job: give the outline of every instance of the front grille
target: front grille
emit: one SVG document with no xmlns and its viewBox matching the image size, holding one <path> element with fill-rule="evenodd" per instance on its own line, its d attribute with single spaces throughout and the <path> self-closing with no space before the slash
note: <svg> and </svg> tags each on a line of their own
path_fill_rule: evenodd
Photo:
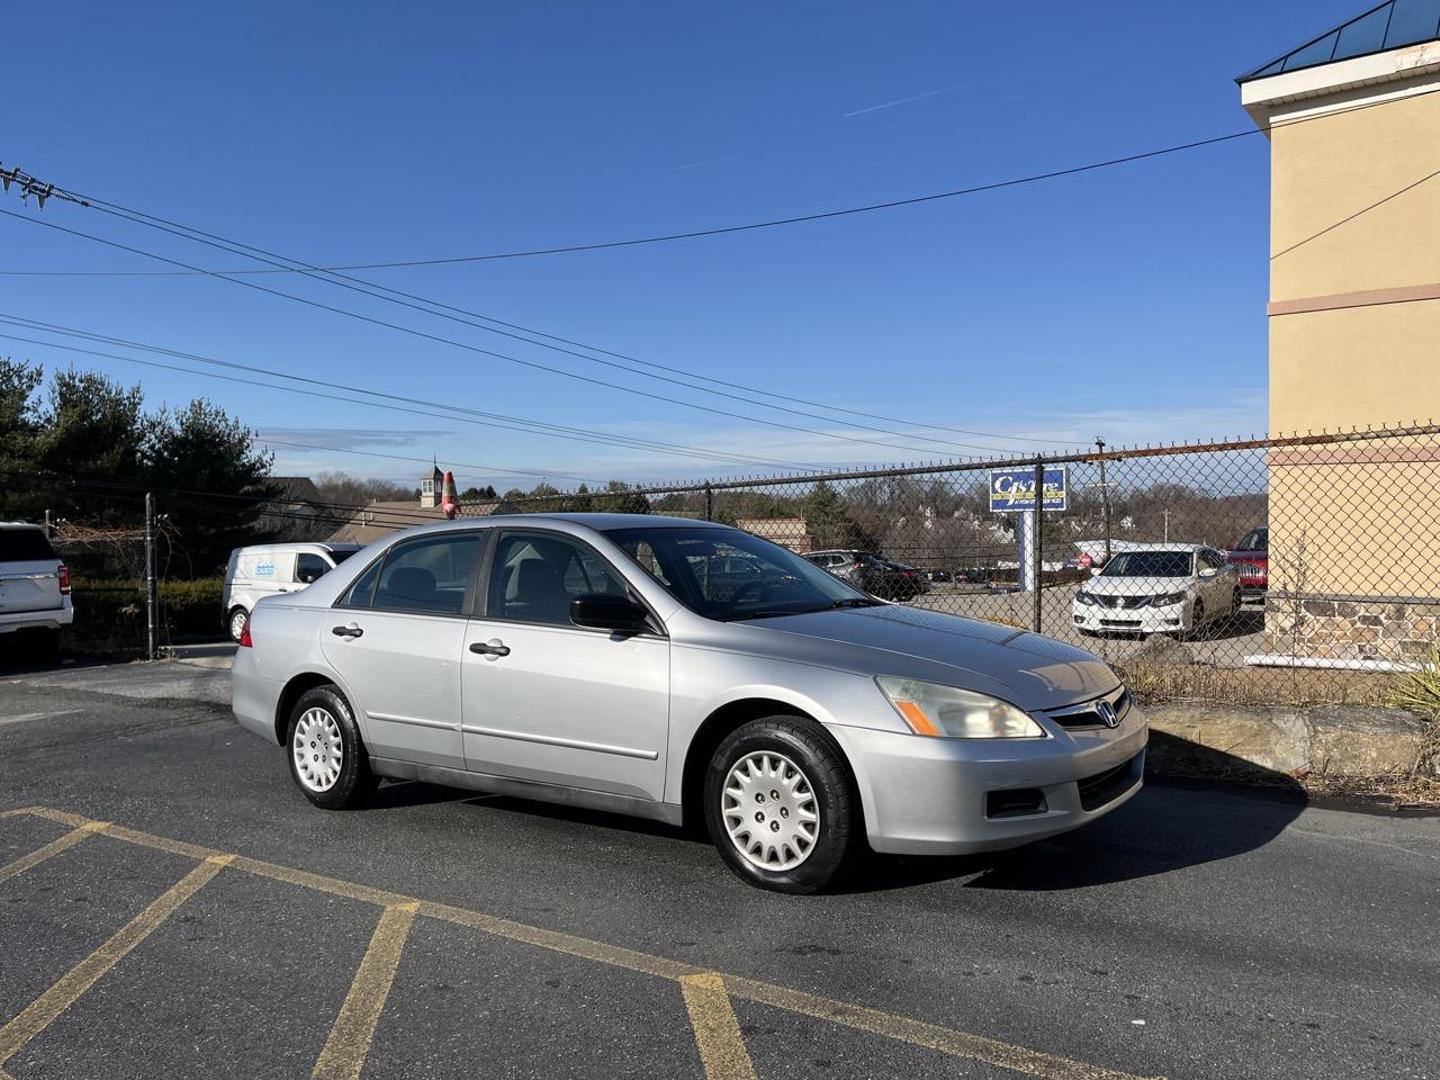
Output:
<svg viewBox="0 0 1440 1080">
<path fill-rule="evenodd" d="M 1046 812 L 1048 808 L 1043 792 L 1038 788 L 995 791 L 987 793 L 986 806 L 986 816 L 991 819 L 1027 816 Z"/>
<path fill-rule="evenodd" d="M 1082 808 L 1087 811 L 1092 811 L 1109 803 L 1129 789 L 1134 783 L 1131 773 L 1137 758 L 1132 758 L 1122 764 L 1077 781 Z"/>
<path fill-rule="evenodd" d="M 1049 714 L 1051 719 L 1060 727 L 1068 729 L 1089 729 L 1106 727 L 1098 711 L 1098 701 L 1066 708 Z M 1114 708 L 1118 722 L 1123 722 L 1132 705 L 1132 699 L 1128 688 L 1122 687 L 1118 692 L 1100 700 L 1108 700 Z"/>
</svg>

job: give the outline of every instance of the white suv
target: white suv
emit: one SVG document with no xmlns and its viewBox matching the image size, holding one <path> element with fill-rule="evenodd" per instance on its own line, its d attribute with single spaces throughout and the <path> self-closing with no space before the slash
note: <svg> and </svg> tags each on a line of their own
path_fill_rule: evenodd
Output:
<svg viewBox="0 0 1440 1080">
<path fill-rule="evenodd" d="M 55 552 L 41 527 L 22 522 L 0 522 L 0 656 L 14 655 L 15 646 L 29 639 L 41 659 L 53 659 L 58 651 L 60 629 L 73 623 L 73 612 L 69 572 Z"/>
</svg>

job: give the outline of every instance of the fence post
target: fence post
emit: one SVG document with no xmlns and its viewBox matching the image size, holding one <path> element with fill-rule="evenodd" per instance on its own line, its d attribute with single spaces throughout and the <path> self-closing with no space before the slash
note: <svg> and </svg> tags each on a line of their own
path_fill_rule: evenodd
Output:
<svg viewBox="0 0 1440 1080">
<path fill-rule="evenodd" d="M 153 493 L 147 492 L 145 498 L 145 554 L 146 576 L 147 638 L 147 659 L 153 660 L 158 658 L 156 555 L 155 532 L 155 502 Z"/>
<path fill-rule="evenodd" d="M 1043 459 L 1037 457 L 1035 468 L 1035 484 L 1033 530 L 1033 541 L 1030 554 L 1032 566 L 1031 574 L 1033 586 L 1032 630 L 1039 634 L 1042 629 L 1043 574 L 1044 473 L 1045 469 Z"/>
<path fill-rule="evenodd" d="M 713 488 L 707 483 L 704 490 L 705 498 L 705 506 L 704 519 L 708 522 L 714 521 L 714 495 Z"/>
<path fill-rule="evenodd" d="M 1104 559 L 1107 564 L 1112 556 L 1111 546 L 1112 526 L 1111 500 L 1106 475 L 1106 461 L 1102 455 L 1099 461 L 1099 481 L 1102 497 L 1104 532 Z M 1098 453 L 1104 455 L 1105 441 L 1098 435 L 1095 440 Z"/>
</svg>

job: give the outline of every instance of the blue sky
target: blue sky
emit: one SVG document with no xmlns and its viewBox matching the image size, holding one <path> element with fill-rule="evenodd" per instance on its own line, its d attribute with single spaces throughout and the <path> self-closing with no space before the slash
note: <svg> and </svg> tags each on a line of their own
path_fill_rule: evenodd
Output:
<svg viewBox="0 0 1440 1080">
<path fill-rule="evenodd" d="M 1358 0 L 1187 5 L 1124 2 L 1087 6 L 936 3 L 657 4 L 81 3 L 64 12 L 28 7 L 7 18 L 7 105 L 0 158 L 59 185 L 320 264 L 463 255 L 627 238 L 885 201 L 1102 159 L 1246 128 L 1233 78 L 1361 9 Z M 1268 145 L 1259 135 L 1186 154 L 1037 185 L 826 222 L 655 246 L 463 265 L 366 272 L 373 280 L 484 314 L 732 382 L 946 428 L 985 431 L 1062 447 L 1102 434 L 1114 444 L 1253 432 L 1265 426 Z M 1036 444 L 905 428 L 905 439 L 779 413 L 654 382 L 287 276 L 262 283 L 510 355 L 712 406 L 906 447 L 878 446 L 765 427 L 554 376 L 201 277 L 42 277 L 0 276 L 0 312 L 410 396 L 452 419 L 392 413 L 0 340 L 0 353 L 99 368 L 143 386 L 154 404 L 209 396 L 273 439 L 441 460 L 465 483 L 510 483 L 510 467 L 561 477 L 677 478 L 759 472 L 759 467 L 558 440 L 466 424 L 454 405 L 774 461 L 848 463 L 932 459 L 959 443 L 1028 451 Z M 0 270 L 153 270 L 162 265 L 10 218 L 0 218 Z M 54 201 L 37 217 L 220 270 L 253 263 Z M 277 471 L 413 477 L 418 464 L 278 446 Z"/>
</svg>

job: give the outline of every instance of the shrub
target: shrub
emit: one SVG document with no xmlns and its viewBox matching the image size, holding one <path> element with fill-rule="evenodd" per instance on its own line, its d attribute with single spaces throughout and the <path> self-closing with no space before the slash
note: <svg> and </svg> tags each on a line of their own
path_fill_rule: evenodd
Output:
<svg viewBox="0 0 1440 1080">
<path fill-rule="evenodd" d="M 70 646 L 86 651 L 125 650 L 144 646 L 147 634 L 145 588 L 132 580 L 77 579 L 73 585 L 74 621 L 67 635 Z M 191 581 L 162 581 L 157 590 L 159 603 L 158 626 L 160 643 L 213 638 L 221 633 L 223 579 L 216 577 Z"/>
<path fill-rule="evenodd" d="M 1388 704 L 1415 712 L 1435 722 L 1440 722 L 1440 642 L 1431 647 L 1430 652 L 1418 671 L 1405 674 L 1398 679 L 1389 696 Z"/>
</svg>

